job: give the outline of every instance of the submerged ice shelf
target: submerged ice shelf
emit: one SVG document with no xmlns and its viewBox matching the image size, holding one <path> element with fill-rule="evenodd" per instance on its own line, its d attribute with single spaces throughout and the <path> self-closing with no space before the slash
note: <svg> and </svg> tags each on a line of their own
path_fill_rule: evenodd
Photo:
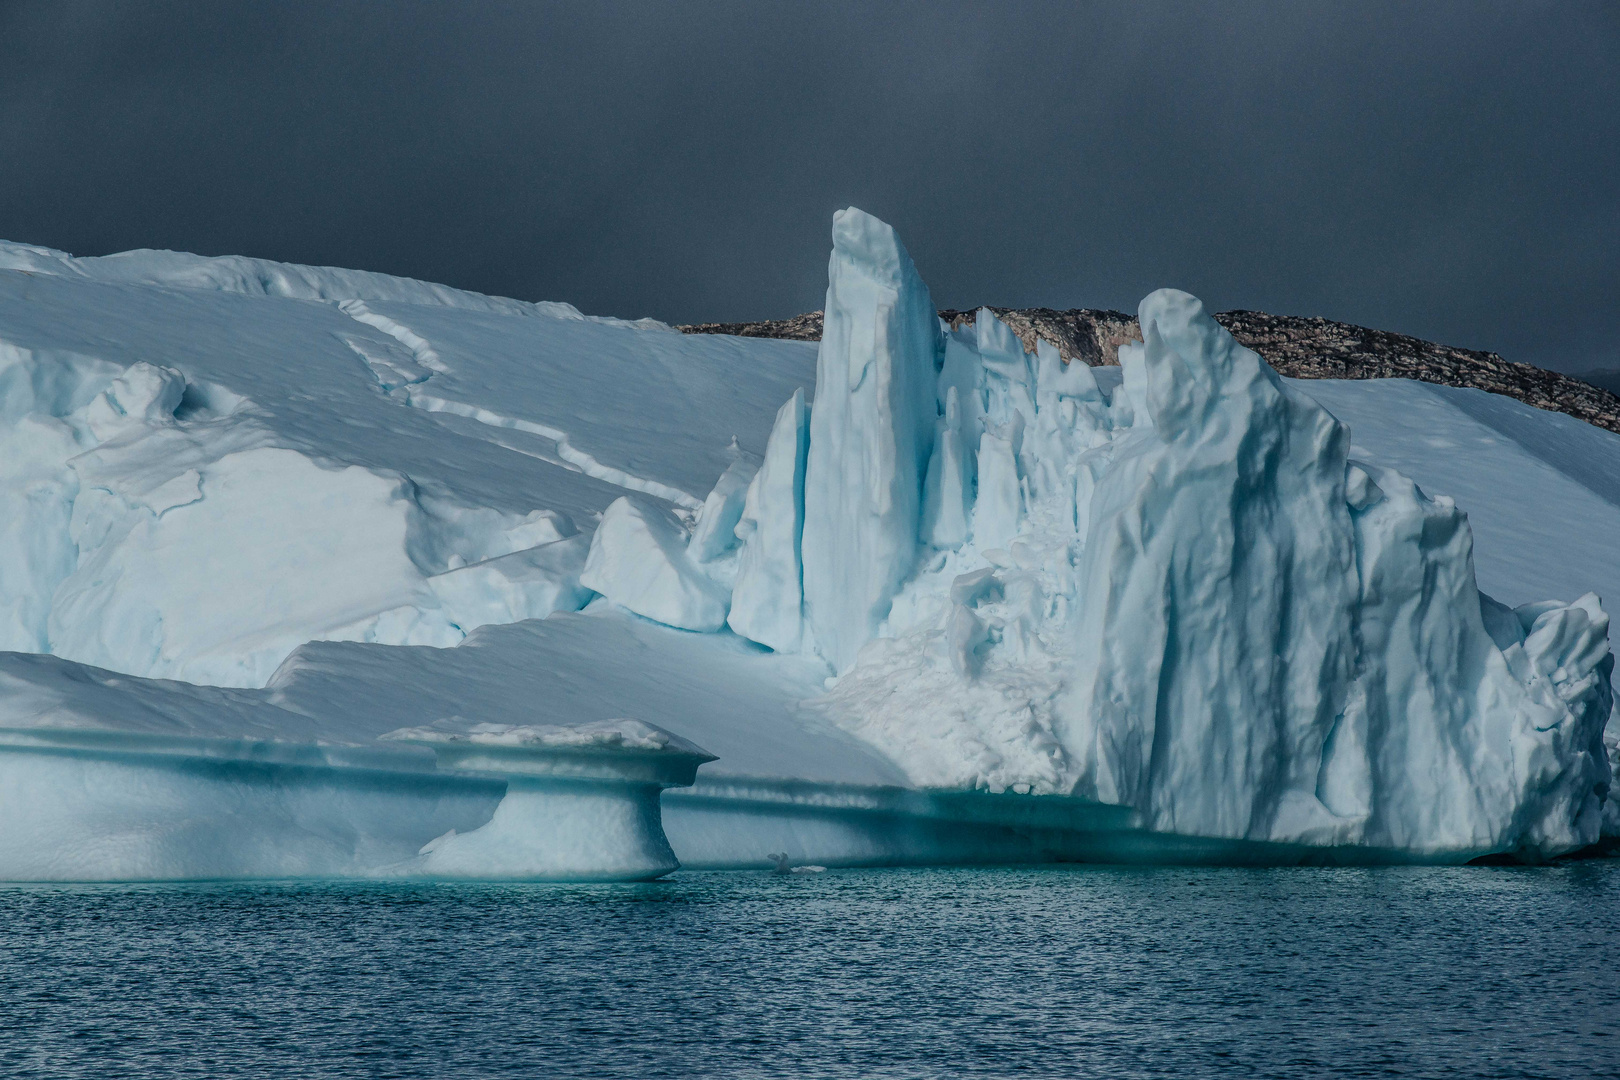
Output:
<svg viewBox="0 0 1620 1080">
<path fill-rule="evenodd" d="M 1606 537 L 1620 522 L 1620 438 L 1489 394 L 1407 383 L 1291 384 L 1229 338 L 1189 295 L 1163 289 L 1142 302 L 1145 342 L 1121 349 L 1122 368 L 1095 370 L 1023 344 L 987 310 L 961 328 L 944 327 L 903 245 L 884 223 L 852 209 L 836 217 L 822 344 L 705 337 L 359 272 L 143 251 L 99 260 L 0 244 L 0 650 L 0 879 L 419 875 L 506 878 L 640 878 L 674 867 L 768 867 L 770 853 L 824 865 L 1084 859 L 1243 862 L 1460 861 L 1486 853 L 1545 859 L 1620 831 L 1603 731 L 1613 712 L 1604 596 L 1620 589 Z"/>
</svg>

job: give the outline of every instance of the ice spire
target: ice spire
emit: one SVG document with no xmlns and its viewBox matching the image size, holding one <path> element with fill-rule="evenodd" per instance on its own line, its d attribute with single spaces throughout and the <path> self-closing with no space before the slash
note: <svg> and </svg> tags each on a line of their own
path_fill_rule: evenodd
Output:
<svg viewBox="0 0 1620 1080">
<path fill-rule="evenodd" d="M 806 479 L 803 575 L 805 614 L 820 652 L 839 671 L 845 670 L 887 615 L 893 595 L 916 559 L 922 484 L 933 441 L 936 416 L 935 385 L 941 329 L 929 292 L 891 226 L 851 207 L 835 214 L 823 337 L 820 346 Z"/>
</svg>

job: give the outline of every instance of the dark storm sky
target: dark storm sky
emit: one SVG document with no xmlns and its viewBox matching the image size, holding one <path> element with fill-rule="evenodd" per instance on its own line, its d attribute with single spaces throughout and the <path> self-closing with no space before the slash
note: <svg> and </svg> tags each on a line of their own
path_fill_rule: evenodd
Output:
<svg viewBox="0 0 1620 1080">
<path fill-rule="evenodd" d="M 684 321 L 778 317 L 821 306 L 831 211 L 854 203 L 897 225 L 940 305 L 1133 306 L 1150 288 L 1175 284 L 1212 305 L 1344 318 L 1568 370 L 1620 364 L 1620 3 L 1191 4 L 570 3 L 40 3 L 0 1 L 0 236 L 92 255 L 145 246 L 369 268 L 529 299 L 567 299 L 588 312 Z"/>
</svg>

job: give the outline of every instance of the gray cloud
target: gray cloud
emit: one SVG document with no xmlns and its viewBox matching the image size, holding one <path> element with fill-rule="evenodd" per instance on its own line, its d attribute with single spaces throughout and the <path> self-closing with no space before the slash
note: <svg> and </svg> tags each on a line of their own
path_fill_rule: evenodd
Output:
<svg viewBox="0 0 1620 1080">
<path fill-rule="evenodd" d="M 1566 369 L 1620 364 L 1609 313 L 1620 291 L 1620 12 L 1604 3 L 1251 4 L 473 3 L 77 4 L 57 0 L 0 7 L 0 235 L 92 255 L 146 245 L 365 267 L 526 298 L 571 300 L 587 311 L 688 321 L 778 317 L 821 305 L 830 212 L 853 202 L 897 225 L 940 303 L 1131 307 L 1149 289 L 1169 283 L 1198 293 L 1214 306 L 1329 315 Z"/>
</svg>

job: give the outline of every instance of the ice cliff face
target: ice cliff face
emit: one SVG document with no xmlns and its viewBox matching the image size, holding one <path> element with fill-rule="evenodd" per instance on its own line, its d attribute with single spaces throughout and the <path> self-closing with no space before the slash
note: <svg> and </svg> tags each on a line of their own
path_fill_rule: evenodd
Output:
<svg viewBox="0 0 1620 1080">
<path fill-rule="evenodd" d="M 899 761 L 917 785 L 1069 794 L 1134 807 L 1148 828 L 1185 835 L 1375 849 L 1419 855 L 1517 850 L 1546 856 L 1596 841 L 1610 775 L 1601 733 L 1611 711 L 1607 618 L 1594 596 L 1509 610 L 1476 590 L 1467 518 L 1392 470 L 1350 460 L 1350 431 L 1221 328 L 1191 295 L 1163 289 L 1141 303 L 1142 344 L 1121 347 L 1122 379 L 1105 390 L 1093 371 L 1040 342 L 1034 355 L 988 311 L 952 330 L 933 319 L 925 290 L 891 231 L 855 210 L 839 214 L 804 482 L 802 645 L 778 624 L 757 639 L 776 648 L 815 648 L 841 675 L 819 708 Z M 778 614 L 794 606 L 791 570 L 775 575 Z M 792 533 L 797 504 L 783 493 L 775 533 Z M 773 525 L 755 509 L 740 557 Z"/>
<path fill-rule="evenodd" d="M 1448 500 L 1432 501 L 1399 474 L 1348 461 L 1349 431 L 1312 400 L 1284 386 L 1258 356 L 1240 346 L 1187 295 L 1163 290 L 1141 304 L 1149 427 L 1116 440 L 1114 464 L 1098 485 L 1078 570 L 1079 620 L 1071 679 L 1055 705 L 1060 740 L 1077 755 L 1076 791 L 1139 807 L 1153 827 L 1171 832 L 1423 851 L 1500 849 L 1566 850 L 1595 840 L 1604 768 L 1600 733 L 1610 711 L 1606 619 L 1593 597 L 1508 614 L 1475 589 L 1467 521 Z M 1542 617 L 1543 639 L 1527 641 Z"/>
<path fill-rule="evenodd" d="M 1285 790 L 1312 791 L 1323 742 L 1340 712 L 1354 663 L 1355 543 L 1346 496 L 1348 432 L 1314 402 L 1286 388 L 1255 354 L 1241 348 L 1187 295 L 1164 289 L 1143 300 L 1144 354 L 1131 359 L 1145 371 L 1145 422 L 1112 442 L 1113 460 L 1092 494 L 1091 520 L 1075 571 L 1078 603 L 1071 678 L 1057 709 L 1063 741 L 1076 754 L 1076 787 L 1106 801 L 1135 805 L 1165 830 L 1240 837 L 1269 836 Z"/>
</svg>

